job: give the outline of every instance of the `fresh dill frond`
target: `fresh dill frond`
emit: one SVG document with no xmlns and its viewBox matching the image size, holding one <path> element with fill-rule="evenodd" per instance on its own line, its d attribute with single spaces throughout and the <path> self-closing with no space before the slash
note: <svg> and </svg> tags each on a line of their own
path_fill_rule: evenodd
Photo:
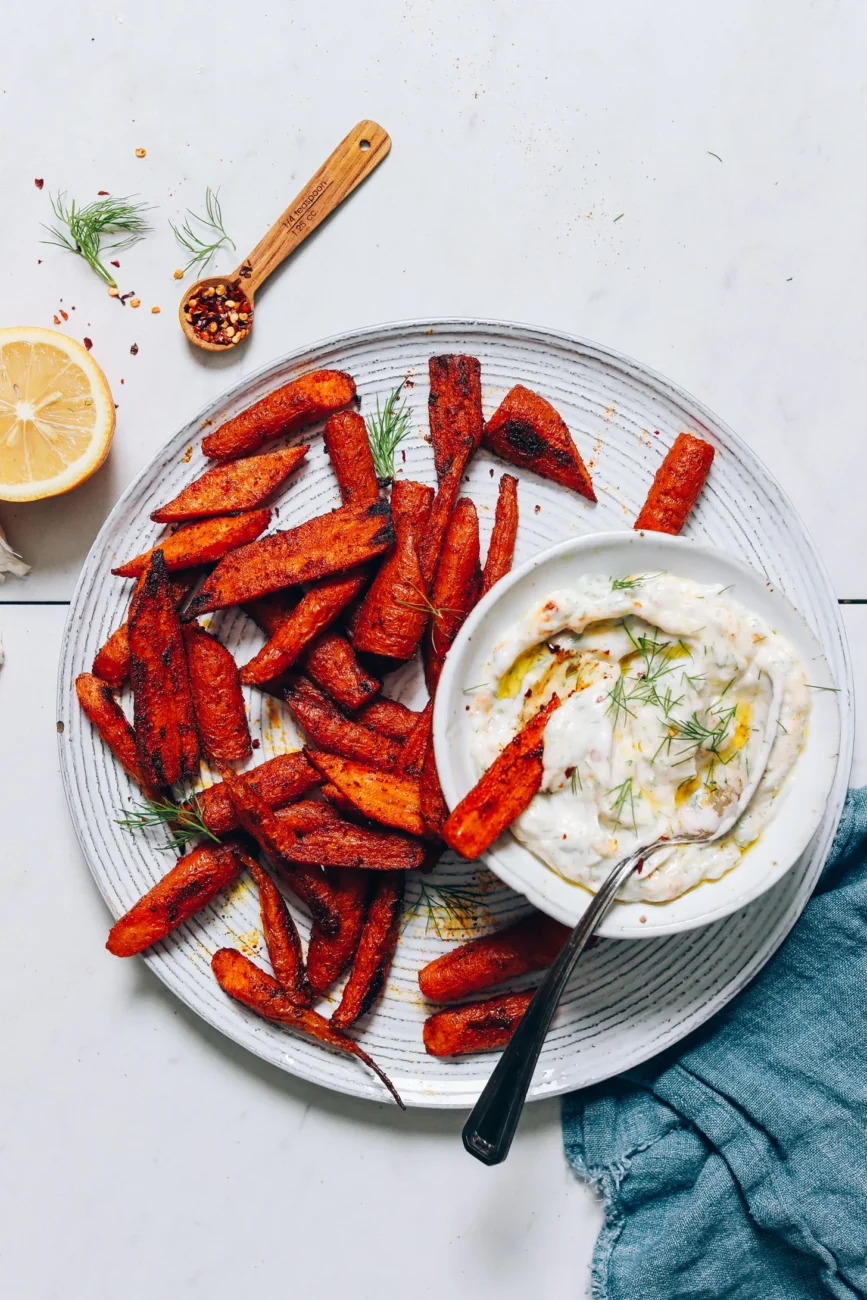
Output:
<svg viewBox="0 0 867 1300">
<path fill-rule="evenodd" d="M 440 938 L 447 938 L 451 932 L 457 929 L 468 929 L 468 921 L 473 919 L 480 900 L 478 892 L 469 887 L 434 884 L 421 879 L 418 895 L 405 911 L 402 928 L 406 928 L 415 915 L 422 914 L 425 918 L 425 934 L 434 933 Z"/>
<path fill-rule="evenodd" d="M 489 683 L 482 683 L 471 686 L 462 689 L 462 694 L 466 695 L 474 692 L 477 690 L 487 686 Z"/>
<path fill-rule="evenodd" d="M 571 788 L 573 795 L 577 795 L 579 788 L 583 791 L 583 787 L 577 765 L 571 769 L 570 782 L 571 780 Z"/>
<path fill-rule="evenodd" d="M 736 584 L 732 583 L 720 589 L 717 593 L 718 596 L 723 594 L 730 590 L 732 590 L 735 585 Z"/>
<path fill-rule="evenodd" d="M 690 675 L 683 671 L 682 677 L 697 693 L 700 689 L 699 683 L 706 681 L 706 674 L 698 674 Z"/>
<path fill-rule="evenodd" d="M 393 480 L 395 470 L 394 459 L 397 447 L 410 431 L 411 411 L 404 401 L 399 400 L 405 381 L 401 381 L 381 406 L 377 396 L 376 411 L 367 417 L 366 422 L 368 436 L 377 475 L 382 482 Z"/>
<path fill-rule="evenodd" d="M 147 799 L 133 806 L 132 810 L 115 819 L 116 824 L 131 832 L 149 829 L 157 826 L 166 827 L 171 837 L 170 842 L 160 847 L 166 851 L 183 849 L 193 839 L 203 836 L 215 843 L 221 843 L 221 839 L 209 829 L 205 821 L 202 807 L 197 794 L 193 792 L 186 806 L 179 805 L 168 799 Z"/>
<path fill-rule="evenodd" d="M 41 242 L 55 245 L 82 256 L 90 267 L 101 277 L 110 288 L 116 288 L 116 281 L 101 259 L 101 254 L 129 247 L 143 238 L 151 228 L 142 214 L 150 209 L 143 203 L 134 201 L 133 197 L 102 197 L 80 208 L 73 199 L 67 204 L 65 191 L 50 198 L 58 226 L 42 226 L 53 238 Z"/>
<path fill-rule="evenodd" d="M 609 796 L 613 801 L 609 811 L 615 817 L 613 829 L 616 831 L 621 825 L 627 806 L 631 817 L 633 831 L 637 833 L 637 825 L 635 811 L 635 805 L 636 793 L 633 786 L 633 781 L 630 776 L 619 786 L 610 791 Z M 637 797 L 640 797 L 642 791 L 638 790 Z"/>
<path fill-rule="evenodd" d="M 622 578 L 615 578 L 611 580 L 611 591 L 615 591 L 630 590 L 642 585 L 645 580 L 645 575 L 639 575 L 635 576 Z"/>
<path fill-rule="evenodd" d="M 672 719 L 671 730 L 674 734 L 674 738 L 685 741 L 685 748 L 680 751 L 681 755 L 689 755 L 702 749 L 718 756 L 720 749 L 727 739 L 729 728 L 736 714 L 736 705 L 716 715 L 713 727 L 701 720 L 696 711 L 686 720 Z M 687 759 L 681 758 L 681 762 Z"/>
<path fill-rule="evenodd" d="M 178 242 L 191 255 L 183 269 L 185 275 L 194 265 L 203 271 L 218 250 L 228 245 L 235 251 L 237 246 L 225 230 L 219 197 L 219 191 L 206 186 L 205 197 L 206 216 L 202 216 L 188 209 L 181 227 L 170 221 L 169 223 Z"/>
<path fill-rule="evenodd" d="M 617 680 L 613 688 L 607 695 L 609 702 L 605 712 L 612 717 L 612 726 L 615 730 L 620 722 L 622 716 L 627 715 L 634 718 L 635 714 L 628 706 L 628 696 L 626 682 L 627 680 L 622 674 Z"/>
<path fill-rule="evenodd" d="M 823 686 L 809 683 L 805 683 L 807 688 L 822 691 L 826 691 L 836 693 L 840 693 L 840 688 L 836 688 L 827 686 Z"/>
</svg>

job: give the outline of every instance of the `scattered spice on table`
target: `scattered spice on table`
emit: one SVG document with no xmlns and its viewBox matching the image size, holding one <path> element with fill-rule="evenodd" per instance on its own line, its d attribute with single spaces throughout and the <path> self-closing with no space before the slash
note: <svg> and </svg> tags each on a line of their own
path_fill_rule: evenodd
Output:
<svg viewBox="0 0 867 1300">
<path fill-rule="evenodd" d="M 248 335 L 253 319 L 253 309 L 242 289 L 239 280 L 209 286 L 196 295 L 187 299 L 184 304 L 184 319 L 192 328 L 196 336 L 207 342 L 229 346 L 236 344 Z"/>
<path fill-rule="evenodd" d="M 44 187 L 44 179 L 38 178 L 34 180 L 35 187 L 40 190 Z"/>
<path fill-rule="evenodd" d="M 92 341 L 89 337 L 85 336 L 83 340 L 84 347 L 89 351 L 92 349 L 93 345 Z"/>
<path fill-rule="evenodd" d="M 139 350 L 137 343 L 133 343 L 130 348 L 131 355 L 137 355 Z"/>
</svg>

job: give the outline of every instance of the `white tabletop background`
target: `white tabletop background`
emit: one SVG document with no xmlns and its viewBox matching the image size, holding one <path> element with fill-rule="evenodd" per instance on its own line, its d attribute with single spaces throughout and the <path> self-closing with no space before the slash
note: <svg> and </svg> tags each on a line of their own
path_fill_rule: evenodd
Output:
<svg viewBox="0 0 867 1300">
<path fill-rule="evenodd" d="M 0 673 L 0 822 L 2 826 L 0 952 L 5 1024 L 0 1062 L 3 1174 L 0 1192 L 0 1290 L 16 1300 L 173 1296 L 220 1300 L 250 1291 L 405 1299 L 586 1295 L 600 1207 L 564 1164 L 556 1101 L 529 1108 L 507 1165 L 487 1171 L 462 1153 L 459 1114 L 408 1113 L 331 1095 L 266 1067 L 198 1022 L 137 961 L 119 963 L 103 950 L 108 917 L 78 850 L 59 782 L 54 721 L 55 666 L 69 597 L 89 545 L 121 490 L 179 424 L 228 384 L 287 350 L 350 327 L 425 315 L 477 314 L 564 328 L 632 354 L 691 389 L 745 437 L 783 483 L 819 545 L 847 620 L 861 700 L 867 695 L 863 368 L 867 353 L 864 134 L 866 9 L 856 0 L 729 0 L 729 4 L 497 0 L 318 0 L 186 0 L 43 2 L 5 6 L 0 58 L 2 292 L 0 324 L 51 324 L 62 307 L 74 337 L 89 336 L 118 402 L 116 439 L 107 466 L 70 497 L 0 510 L 0 520 L 34 572 L 0 588 L 0 620 L 8 661 Z M 167 223 L 219 185 L 226 222 L 242 253 L 250 248 L 346 131 L 366 116 L 382 122 L 394 140 L 386 164 L 274 278 L 257 303 L 257 326 L 246 349 L 216 360 L 191 352 L 176 326 L 178 251 Z M 88 201 L 100 189 L 141 195 L 154 205 L 152 237 L 120 258 L 119 285 L 143 299 L 138 312 L 114 302 L 80 260 L 39 243 L 52 191 Z M 867 729 L 860 727 L 855 782 L 867 778 Z"/>
</svg>

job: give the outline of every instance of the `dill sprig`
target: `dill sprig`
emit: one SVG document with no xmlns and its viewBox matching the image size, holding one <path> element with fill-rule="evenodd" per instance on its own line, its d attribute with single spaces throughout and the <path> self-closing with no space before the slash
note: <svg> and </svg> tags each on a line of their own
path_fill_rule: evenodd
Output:
<svg viewBox="0 0 867 1300">
<path fill-rule="evenodd" d="M 641 791 L 635 792 L 632 779 L 630 776 L 619 786 L 610 791 L 609 796 L 613 799 L 609 811 L 615 818 L 613 827 L 615 831 L 620 827 L 627 807 L 631 818 L 633 831 L 637 833 L 637 824 L 635 810 L 635 799 L 641 795 Z"/>
<path fill-rule="evenodd" d="M 395 470 L 394 458 L 397 447 L 410 431 L 411 412 L 405 402 L 399 400 L 405 381 L 401 381 L 381 406 L 377 396 L 376 411 L 367 417 L 366 422 L 368 436 L 377 475 L 381 482 L 388 483 L 393 479 Z"/>
<path fill-rule="evenodd" d="M 611 580 L 611 591 L 631 590 L 642 585 L 647 581 L 653 578 L 660 576 L 658 573 L 649 573 L 630 576 L 622 578 L 615 578 Z"/>
<path fill-rule="evenodd" d="M 195 265 L 203 271 L 218 250 L 228 245 L 235 251 L 237 247 L 224 228 L 222 211 L 218 196 L 220 191 L 206 187 L 205 196 L 206 215 L 202 216 L 188 209 L 183 224 L 179 227 L 170 221 L 170 225 L 178 242 L 191 256 L 183 269 L 184 275 Z M 197 223 L 198 228 L 191 223 Z"/>
<path fill-rule="evenodd" d="M 621 721 L 622 716 L 627 715 L 634 718 L 635 714 L 628 706 L 628 697 L 626 684 L 627 680 L 622 674 L 617 680 L 613 688 L 607 695 L 609 702 L 605 712 L 612 717 L 612 726 L 615 730 Z"/>
<path fill-rule="evenodd" d="M 116 824 L 131 832 L 149 829 L 157 826 L 166 827 L 171 837 L 170 841 L 160 847 L 163 852 L 183 849 L 192 840 L 202 835 L 215 843 L 221 843 L 220 838 L 211 831 L 205 823 L 203 810 L 197 794 L 193 792 L 187 805 L 179 805 L 168 799 L 147 799 L 134 806 L 132 810 L 115 819 Z"/>
<path fill-rule="evenodd" d="M 729 728 L 737 713 L 737 706 L 732 706 L 711 718 L 708 710 L 708 721 L 715 724 L 711 726 L 700 719 L 696 711 L 686 720 L 672 719 L 670 733 L 674 738 L 686 742 L 679 754 L 689 756 L 700 750 L 704 750 L 719 757 L 721 747 L 727 739 Z M 680 757 L 678 762 L 686 762 L 686 758 Z"/>
<path fill-rule="evenodd" d="M 471 888 L 461 886 L 439 885 L 421 880 L 419 894 L 405 911 L 403 921 L 404 931 L 416 913 L 425 912 L 425 935 L 433 931 L 440 939 L 448 937 L 449 932 L 455 929 L 466 929 L 468 919 L 474 916 L 480 901 L 478 893 Z"/>
<path fill-rule="evenodd" d="M 53 238 L 41 242 L 55 245 L 82 256 L 90 267 L 112 288 L 117 288 L 115 278 L 101 260 L 101 254 L 129 247 L 141 240 L 151 228 L 141 214 L 150 209 L 143 203 L 133 201 L 132 197 L 102 197 L 80 208 L 73 199 L 67 204 L 65 191 L 50 198 L 58 226 L 42 226 Z"/>
</svg>

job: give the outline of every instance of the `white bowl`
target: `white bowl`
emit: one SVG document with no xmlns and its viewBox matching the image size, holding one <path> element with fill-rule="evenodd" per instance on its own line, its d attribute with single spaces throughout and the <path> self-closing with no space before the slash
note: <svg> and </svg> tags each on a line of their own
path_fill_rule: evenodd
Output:
<svg viewBox="0 0 867 1300">
<path fill-rule="evenodd" d="M 493 646 L 533 604 L 589 573 L 619 578 L 646 571 L 667 571 L 700 583 L 733 585 L 736 598 L 790 640 L 804 660 L 809 683 L 831 689 L 813 690 L 806 741 L 777 814 L 736 867 L 718 880 L 703 882 L 677 899 L 659 904 L 640 902 L 616 903 L 598 931 L 607 937 L 650 937 L 703 926 L 743 907 L 773 886 L 796 861 L 819 826 L 833 782 L 839 752 L 840 726 L 838 699 L 823 649 L 804 620 L 768 580 L 739 560 L 719 550 L 678 537 L 642 532 L 613 532 L 568 541 L 543 552 L 498 583 L 469 615 L 446 659 L 436 697 L 433 732 L 436 758 L 446 803 L 453 809 L 480 777 L 471 753 L 471 725 L 464 688 L 480 681 Z M 540 909 L 567 924 L 575 925 L 593 897 L 584 887 L 560 876 L 506 831 L 482 857 L 490 870 Z"/>
</svg>

